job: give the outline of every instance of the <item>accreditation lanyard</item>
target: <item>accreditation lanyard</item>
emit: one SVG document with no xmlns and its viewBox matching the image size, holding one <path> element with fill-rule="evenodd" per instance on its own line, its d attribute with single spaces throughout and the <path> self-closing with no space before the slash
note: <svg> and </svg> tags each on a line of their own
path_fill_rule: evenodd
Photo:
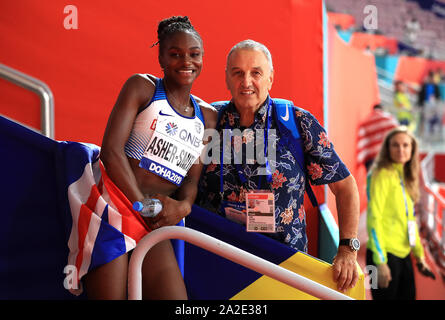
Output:
<svg viewBox="0 0 445 320">
<path fill-rule="evenodd" d="M 268 140 L 269 135 L 270 123 L 272 100 L 268 97 L 268 104 L 266 114 L 267 114 L 266 121 L 266 134 L 264 137 L 264 149 L 266 172 L 266 178 L 269 183 L 273 182 L 272 181 L 272 175 L 268 158 L 267 150 L 268 150 Z M 224 148 L 224 144 L 222 144 L 222 149 L 220 155 L 220 190 L 221 200 L 223 200 L 223 185 L 224 181 L 223 172 Z M 238 175 L 243 185 L 248 181 L 244 173 L 243 167 L 239 164 L 234 164 Z M 229 127 L 228 121 L 226 121 L 225 128 L 230 130 L 225 130 L 225 132 L 230 132 L 229 140 L 231 145 L 231 151 L 233 155 L 234 153 L 232 142 L 232 136 L 231 132 L 232 128 Z M 259 186 L 261 186 L 262 180 L 262 176 L 260 176 Z M 224 136 L 223 139 L 224 142 Z"/>
<path fill-rule="evenodd" d="M 398 172 L 399 176 L 400 182 L 402 189 L 404 200 L 405 207 L 407 219 L 408 231 L 408 239 L 410 246 L 411 247 L 415 247 L 416 243 L 416 222 L 412 220 L 409 220 L 409 212 L 408 208 L 407 199 L 402 176 Z M 413 216 L 415 216 L 415 210 L 413 206 Z"/>
</svg>

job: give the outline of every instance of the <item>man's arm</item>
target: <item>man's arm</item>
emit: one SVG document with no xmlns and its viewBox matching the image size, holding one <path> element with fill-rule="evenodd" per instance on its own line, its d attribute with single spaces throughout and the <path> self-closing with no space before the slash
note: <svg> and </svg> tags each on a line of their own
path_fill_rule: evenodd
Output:
<svg viewBox="0 0 445 320">
<path fill-rule="evenodd" d="M 358 189 L 354 177 L 350 175 L 346 178 L 334 183 L 329 184 L 329 187 L 335 196 L 338 215 L 340 239 L 351 238 L 357 238 L 360 209 Z M 334 260 L 333 266 L 334 270 L 334 281 L 336 281 L 338 285 L 338 290 L 345 291 L 350 288 L 354 287 L 358 279 L 358 273 L 356 264 L 357 256 L 357 252 L 352 251 L 348 246 L 339 246 L 338 252 Z"/>
</svg>

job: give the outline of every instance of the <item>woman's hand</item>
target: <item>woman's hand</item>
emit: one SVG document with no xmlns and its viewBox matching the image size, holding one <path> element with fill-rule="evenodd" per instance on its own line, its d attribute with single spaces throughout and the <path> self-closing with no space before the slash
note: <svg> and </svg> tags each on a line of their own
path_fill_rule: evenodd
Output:
<svg viewBox="0 0 445 320">
<path fill-rule="evenodd" d="M 389 282 L 392 280 L 391 273 L 389 266 L 386 264 L 381 264 L 377 266 L 378 270 L 377 269 L 378 276 L 378 287 L 381 288 L 386 288 L 389 286 Z"/>
<path fill-rule="evenodd" d="M 421 259 L 417 259 L 417 263 L 416 264 L 418 269 L 421 274 L 425 276 L 430 277 L 435 280 L 435 276 L 428 264 L 426 262 L 425 258 L 419 258 Z"/>
<path fill-rule="evenodd" d="M 191 212 L 192 205 L 187 201 L 180 201 L 176 200 L 164 195 L 156 194 L 152 197 L 160 200 L 162 204 L 162 210 L 156 217 L 152 218 L 144 218 L 145 222 L 146 222 L 150 229 L 154 230 L 164 226 L 172 226 L 177 224 L 186 216 Z"/>
</svg>

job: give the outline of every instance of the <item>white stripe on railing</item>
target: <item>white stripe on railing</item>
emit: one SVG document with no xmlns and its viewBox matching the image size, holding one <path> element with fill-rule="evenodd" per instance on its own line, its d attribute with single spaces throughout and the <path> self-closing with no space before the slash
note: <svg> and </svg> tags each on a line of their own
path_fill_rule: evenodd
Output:
<svg viewBox="0 0 445 320">
<path fill-rule="evenodd" d="M 128 285 L 128 298 L 131 300 L 142 300 L 142 263 L 147 252 L 155 245 L 163 240 L 172 239 L 180 239 L 207 250 L 257 272 L 270 277 L 316 297 L 321 299 L 332 300 L 354 300 L 353 298 L 297 274 L 261 258 L 198 231 L 189 228 L 176 226 L 167 226 L 153 231 L 140 240 L 131 257 L 129 266 Z"/>
</svg>

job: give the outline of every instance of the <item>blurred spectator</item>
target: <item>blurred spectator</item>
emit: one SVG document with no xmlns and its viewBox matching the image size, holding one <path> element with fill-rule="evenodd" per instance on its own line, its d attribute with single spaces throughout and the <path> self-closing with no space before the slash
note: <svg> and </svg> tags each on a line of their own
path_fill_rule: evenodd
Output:
<svg viewBox="0 0 445 320">
<path fill-rule="evenodd" d="M 441 82 L 442 78 L 442 70 L 441 68 L 437 68 L 436 71 L 433 72 L 433 81 L 435 84 L 439 84 Z"/>
<path fill-rule="evenodd" d="M 404 125 L 408 127 L 413 132 L 415 128 L 415 123 L 413 120 L 413 112 L 412 108 L 411 103 L 407 94 L 406 85 L 402 81 L 398 80 L 395 83 L 394 98 L 393 103 L 397 110 L 397 119 L 400 125 Z"/>
<path fill-rule="evenodd" d="M 418 102 L 419 106 L 423 106 L 427 103 L 431 102 L 435 102 L 435 100 L 440 98 L 440 93 L 437 84 L 434 79 L 436 78 L 433 71 L 431 70 L 430 70 L 424 82 L 423 83 L 418 95 Z"/>
<path fill-rule="evenodd" d="M 421 29 L 421 27 L 419 21 L 414 17 L 413 17 L 408 21 L 406 22 L 405 27 L 406 37 L 408 41 L 410 44 L 414 44 L 416 42 L 418 34 Z"/>
<path fill-rule="evenodd" d="M 438 86 L 439 90 L 440 98 L 439 98 L 443 103 L 445 100 L 445 75 L 444 71 L 440 68 L 438 68 L 436 72 L 436 76 L 435 81 Z"/>
<path fill-rule="evenodd" d="M 357 157 L 358 164 L 364 164 L 368 171 L 374 159 L 379 151 L 385 135 L 388 131 L 398 126 L 396 119 L 389 113 L 383 110 L 383 107 L 379 104 L 375 104 L 372 111 L 362 123 L 359 128 L 358 134 Z"/>
<path fill-rule="evenodd" d="M 440 98 L 440 93 L 439 86 L 435 83 L 434 78 L 434 72 L 430 70 L 418 94 L 418 104 L 420 109 L 419 130 L 419 136 L 424 137 L 426 133 L 433 134 L 437 125 L 441 130 L 441 123 L 440 113 L 438 107 L 438 101 Z"/>
</svg>

